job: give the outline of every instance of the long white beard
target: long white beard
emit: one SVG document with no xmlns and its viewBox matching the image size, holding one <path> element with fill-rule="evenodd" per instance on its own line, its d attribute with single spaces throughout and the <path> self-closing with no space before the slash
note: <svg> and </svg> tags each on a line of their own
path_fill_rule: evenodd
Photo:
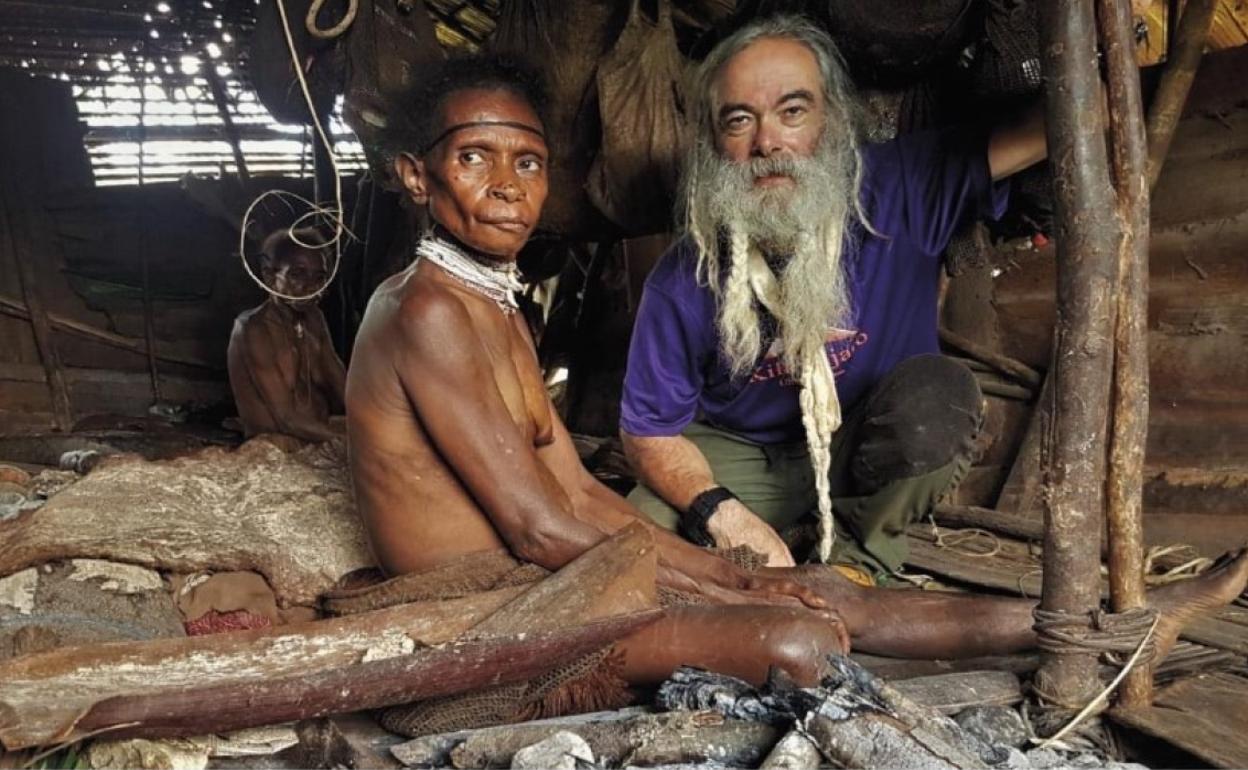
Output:
<svg viewBox="0 0 1248 770">
<path fill-rule="evenodd" d="M 775 157 L 738 163 L 722 160 L 708 145 L 695 150 L 695 169 L 689 195 L 689 229 L 700 247 L 700 262 L 713 291 L 719 294 L 717 325 L 725 358 L 736 376 L 747 374 L 756 366 L 762 352 L 758 305 L 750 288 L 746 266 L 748 248 L 759 249 L 776 269 L 780 300 L 773 312 L 783 344 L 782 361 L 794 371 L 799 352 L 808 345 L 823 345 L 827 327 L 844 325 L 852 316 L 846 268 L 843 262 L 843 243 L 858 193 L 850 149 L 825 139 L 811 158 Z M 771 174 L 787 174 L 795 180 L 793 187 L 755 189 L 754 179 Z M 726 233 L 729 247 L 721 252 L 718 238 Z"/>
<path fill-rule="evenodd" d="M 827 133 L 812 158 L 775 157 L 738 163 L 723 160 L 706 144 L 698 145 L 687 187 L 689 229 L 699 250 L 699 268 L 718 298 L 716 321 L 723 355 L 735 377 L 752 373 L 763 353 L 759 306 L 765 307 L 777 321 L 781 360 L 802 386 L 799 396 L 804 430 L 814 471 L 821 527 L 819 554 L 827 562 L 835 538 L 828 481 L 831 437 L 840 424 L 841 414 L 833 374 L 824 349 L 828 327 L 845 325 L 853 316 L 843 255 L 846 232 L 858 209 L 858 164 L 855 150 L 849 142 L 834 143 Z M 795 181 L 792 187 L 759 190 L 753 184 L 757 178 L 784 173 Z M 727 235 L 727 250 L 720 250 L 720 234 Z"/>
</svg>

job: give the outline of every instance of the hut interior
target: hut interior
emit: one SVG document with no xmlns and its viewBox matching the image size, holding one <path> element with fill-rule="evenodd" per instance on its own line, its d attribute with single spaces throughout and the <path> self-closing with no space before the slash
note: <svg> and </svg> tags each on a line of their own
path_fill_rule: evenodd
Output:
<svg viewBox="0 0 1248 770">
<path fill-rule="evenodd" d="M 459 638 L 516 595 L 466 599 L 433 620 L 391 608 L 389 619 L 316 621 L 317 597 L 344 575 L 372 565 L 352 507 L 341 451 L 244 437 L 226 370 L 233 320 L 266 297 L 254 278 L 263 235 L 303 217 L 326 223 L 338 212 L 345 231 L 322 305 L 334 349 L 347 365 L 367 302 L 380 282 L 408 265 L 423 216 L 397 190 L 382 133 L 395 104 L 431 64 L 458 51 L 509 50 L 536 56 L 551 93 L 552 194 L 540 230 L 520 256 L 525 312 L 550 391 L 590 472 L 621 493 L 635 482 L 618 440 L 619 400 L 632 326 L 647 273 L 677 236 L 672 200 L 679 156 L 679 103 L 641 96 L 620 73 L 662 77 L 653 48 L 668 44 L 675 82 L 726 23 L 780 11 L 806 12 L 839 44 L 863 103 L 862 130 L 870 142 L 933 127 L 981 125 L 1043 95 L 1038 0 L 317 0 L 308 25 L 309 0 L 0 0 L 0 765 L 119 767 L 524 766 L 518 749 L 570 732 L 606 766 L 716 763 L 758 767 L 777 744 L 805 734 L 823 753 L 784 767 L 865 766 L 902 755 L 833 756 L 819 723 L 797 731 L 723 712 L 637 709 L 408 741 L 379 728 L 367 710 L 397 701 L 339 698 L 292 711 L 278 692 L 292 680 L 405 682 L 409 692 L 438 695 L 464 659 L 532 675 L 543 655 L 569 661 L 654 608 L 631 604 L 609 621 L 526 642 L 522 614 L 495 622 L 498 645 Z M 1248 540 L 1248 6 L 1240 0 L 1133 0 L 1134 55 L 1147 108 L 1175 55 L 1183 14 L 1211 13 L 1204 51 L 1151 195 L 1146 335 L 1149 380 L 1142 488 L 1145 584 L 1160 585 L 1208 569 L 1218 554 Z M 954 495 L 911 529 L 907 580 L 930 589 L 1039 597 L 1046 509 L 1042 451 L 1059 309 L 1052 173 L 1045 164 L 1016 177 L 1007 215 L 960 232 L 947 250 L 940 308 L 941 349 L 973 370 L 987 405 L 974 465 Z M 1154 671 L 1154 706 L 1110 709 L 1095 729 L 1043 746 L 1024 719 L 1036 654 L 935 662 L 852 656 L 887 685 L 875 692 L 899 724 L 928 725 L 919 740 L 958 745 L 923 715 L 936 712 L 1022 731 L 1008 767 L 1053 767 L 1081 756 L 1159 766 L 1248 767 L 1248 597 L 1190 625 L 1172 656 Z M 195 655 L 206 618 L 230 618 L 212 630 L 241 633 L 219 665 L 245 667 L 260 654 L 275 686 L 246 691 L 214 671 L 177 668 Z M 133 654 L 188 689 L 147 696 L 140 683 L 109 691 L 107 643 L 155 645 Z M 268 626 L 331 621 L 359 636 L 350 650 L 328 632 L 301 641 L 320 668 L 302 668 L 298 652 L 257 651 Z M 646 567 L 616 547 L 586 555 L 606 595 Z M 388 624 L 406 624 L 411 665 L 371 669 Z M 175 707 L 202 686 L 207 710 L 249 701 L 256 717 L 198 721 Z M 958 756 L 938 766 L 1008 766 L 1006 757 Z M 228 478 L 248 480 L 243 498 L 221 499 Z M 640 23 L 642 52 L 622 48 Z M 243 608 L 213 593 L 257 597 Z M 289 64 L 297 51 L 308 97 Z M 135 732 L 158 709 L 171 716 Z M 596 606 L 581 621 L 612 614 Z"/>
</svg>

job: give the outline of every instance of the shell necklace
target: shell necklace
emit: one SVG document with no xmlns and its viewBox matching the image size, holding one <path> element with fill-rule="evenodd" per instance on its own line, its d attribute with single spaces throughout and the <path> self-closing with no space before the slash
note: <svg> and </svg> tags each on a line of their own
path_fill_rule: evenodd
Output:
<svg viewBox="0 0 1248 770">
<path fill-rule="evenodd" d="M 439 267 L 459 283 L 493 301 L 505 315 L 512 315 L 517 309 L 516 293 L 524 290 L 519 278 L 519 270 L 514 262 L 493 259 L 477 253 L 470 254 L 461 246 L 434 233 L 422 239 L 416 246 L 415 252 L 417 259 L 426 259 Z"/>
</svg>

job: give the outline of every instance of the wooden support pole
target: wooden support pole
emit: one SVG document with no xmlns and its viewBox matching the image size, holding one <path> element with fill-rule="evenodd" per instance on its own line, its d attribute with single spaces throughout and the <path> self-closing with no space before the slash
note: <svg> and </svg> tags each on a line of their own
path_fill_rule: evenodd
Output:
<svg viewBox="0 0 1248 770">
<path fill-rule="evenodd" d="M 9 184 L 0 183 L 0 232 L 4 233 L 7 242 L 6 246 L 16 267 L 16 272 L 23 295 L 26 312 L 30 321 L 49 391 L 55 427 L 65 432 L 73 427 L 72 410 L 67 386 L 59 356 L 50 329 L 47 312 L 42 302 L 29 252 L 24 245 L 25 238 L 20 238 L 15 230 L 19 225 L 19 217 L 12 203 L 11 179 Z M 22 225 L 24 234 L 29 225 Z"/>
<path fill-rule="evenodd" d="M 1154 187 L 1158 178 L 1202 56 L 1211 28 L 1218 0 L 1187 0 L 1177 27 L 1161 80 L 1148 112 L 1147 125 L 1148 147 L 1147 171 L 1149 188 Z"/>
<path fill-rule="evenodd" d="M 1041 442 L 1046 494 L 1042 611 L 1059 614 L 1074 625 L 1099 608 L 1100 537 L 1103 517 L 1107 419 L 1112 355 L 1113 291 L 1116 285 L 1118 232 L 1103 133 L 1101 85 L 1096 65 L 1096 30 L 1093 0 L 1053 0 L 1040 4 L 1042 66 L 1046 76 L 1046 132 L 1054 179 L 1058 268 L 1057 283 L 1056 355 L 1052 372 L 1054 407 L 1049 433 Z M 1046 650 L 1036 680 L 1036 690 L 1057 706 L 1078 709 L 1097 694 L 1096 651 L 1062 652 Z"/>
<path fill-rule="evenodd" d="M 204 59 L 205 63 L 204 72 L 215 103 L 223 123 L 223 131 L 233 153 L 239 182 L 246 190 L 250 177 L 244 154 L 241 149 L 241 141 L 239 129 L 234 123 L 229 110 L 229 104 L 223 81 L 217 73 L 211 58 L 205 55 Z"/>
<path fill-rule="evenodd" d="M 1098 20 L 1108 79 L 1108 109 L 1112 151 L 1110 157 L 1122 237 L 1119 243 L 1117 307 L 1107 497 L 1108 562 L 1112 609 L 1119 613 L 1145 607 L 1142 507 L 1144 454 L 1147 434 L 1149 378 L 1147 340 L 1149 204 L 1145 127 L 1139 75 L 1135 60 L 1131 6 L 1124 0 L 1097 0 Z M 1150 662 L 1141 660 L 1123 681 L 1119 702 L 1128 706 L 1147 706 L 1152 700 L 1152 674 Z"/>
</svg>

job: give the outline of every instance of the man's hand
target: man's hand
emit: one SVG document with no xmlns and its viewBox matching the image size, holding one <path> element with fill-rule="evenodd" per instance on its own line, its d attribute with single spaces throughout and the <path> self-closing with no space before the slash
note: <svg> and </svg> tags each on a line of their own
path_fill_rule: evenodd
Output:
<svg viewBox="0 0 1248 770">
<path fill-rule="evenodd" d="M 743 545 L 747 546 L 765 556 L 769 567 L 795 567 L 795 562 L 788 548 L 773 528 L 738 500 L 730 499 L 721 503 L 707 522 L 707 530 L 717 547 L 727 549 Z"/>
</svg>

